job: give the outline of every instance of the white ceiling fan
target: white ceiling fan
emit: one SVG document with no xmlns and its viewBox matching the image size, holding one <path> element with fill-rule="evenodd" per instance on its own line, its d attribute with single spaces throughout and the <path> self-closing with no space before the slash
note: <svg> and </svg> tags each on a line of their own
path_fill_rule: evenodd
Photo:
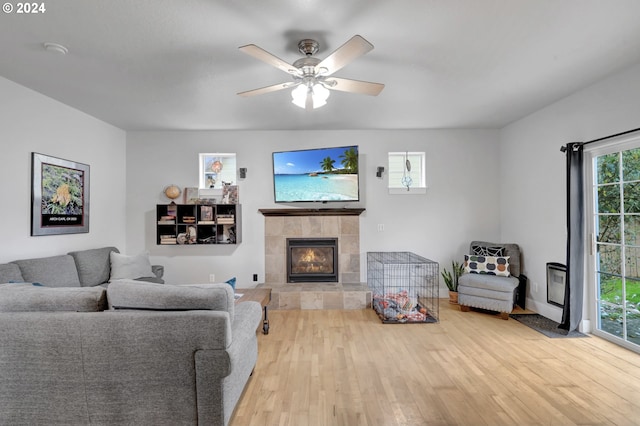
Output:
<svg viewBox="0 0 640 426">
<path fill-rule="evenodd" d="M 313 39 L 303 39 L 298 44 L 298 50 L 306 56 L 290 64 L 254 44 L 250 44 L 239 48 L 243 52 L 284 71 L 293 77 L 293 81 L 278 84 L 238 93 L 239 96 L 247 97 L 292 88 L 292 103 L 308 110 L 324 106 L 331 90 L 376 96 L 383 90 L 384 84 L 335 77 L 331 75 L 358 57 L 363 55 L 373 49 L 373 45 L 359 35 L 355 35 L 323 60 L 311 56 L 318 52 L 319 44 Z"/>
</svg>

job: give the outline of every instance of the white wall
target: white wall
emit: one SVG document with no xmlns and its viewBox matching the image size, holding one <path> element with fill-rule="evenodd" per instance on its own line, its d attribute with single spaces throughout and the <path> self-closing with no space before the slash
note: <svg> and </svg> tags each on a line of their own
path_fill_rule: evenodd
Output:
<svg viewBox="0 0 640 426">
<path fill-rule="evenodd" d="M 0 233 L 2 240 L 0 247 L 0 263 L 18 259 L 63 254 L 72 250 L 112 245 L 124 248 L 125 240 L 125 207 L 123 203 L 126 189 L 125 160 L 126 137 L 123 131 L 31 90 L 0 77 L 0 148 L 2 164 L 0 168 Z M 90 233 L 30 237 L 31 184 L 31 152 L 37 152 L 90 165 Z"/>
<path fill-rule="evenodd" d="M 557 321 L 561 319 L 562 309 L 546 303 L 546 262 L 566 262 L 566 202 L 565 155 L 558 149 L 567 142 L 586 141 L 640 127 L 640 64 L 597 83 L 504 128 L 500 135 L 502 197 L 501 218 L 501 240 L 520 243 L 524 258 L 524 270 L 530 280 L 529 298 L 528 303 L 530 308 Z"/>
<path fill-rule="evenodd" d="M 448 266 L 452 259 L 461 259 L 471 238 L 497 240 L 500 230 L 498 131 L 487 130 L 434 130 L 408 131 L 218 131 L 128 132 L 127 137 L 127 248 L 131 254 L 145 250 L 151 251 L 153 263 L 165 264 L 165 276 L 168 282 L 207 282 L 211 273 L 215 273 L 218 281 L 237 275 L 239 287 L 252 286 L 252 274 L 257 273 L 261 282 L 264 278 L 264 219 L 257 209 L 291 206 L 273 204 L 272 152 L 281 150 L 359 144 L 361 179 L 361 202 L 356 204 L 343 203 L 339 206 L 367 208 L 361 217 L 362 280 L 366 277 L 365 252 L 370 251 L 412 251 Z M 171 182 L 181 187 L 198 185 L 198 156 L 200 152 L 237 152 L 237 165 L 248 169 L 246 179 L 239 180 L 239 195 L 242 208 L 242 243 L 236 246 L 157 246 L 155 234 L 155 204 L 168 202 L 161 190 Z M 427 182 L 429 187 L 426 195 L 388 195 L 385 179 L 375 177 L 377 165 L 387 167 L 387 152 L 403 150 L 425 151 L 427 155 Z M 312 204 L 299 207 L 319 208 L 336 206 Z M 377 232 L 378 224 L 384 224 L 384 232 Z"/>
</svg>

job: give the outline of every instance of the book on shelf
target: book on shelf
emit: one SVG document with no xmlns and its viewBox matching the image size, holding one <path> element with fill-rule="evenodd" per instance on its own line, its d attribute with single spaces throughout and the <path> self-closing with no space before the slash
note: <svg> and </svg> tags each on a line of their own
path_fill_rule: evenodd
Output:
<svg viewBox="0 0 640 426">
<path fill-rule="evenodd" d="M 199 223 L 197 224 L 202 225 L 212 225 L 216 224 L 216 222 L 212 220 L 202 220 L 197 222 Z"/>
<path fill-rule="evenodd" d="M 183 216 L 182 218 L 182 222 L 185 223 L 194 223 L 196 222 L 196 218 L 193 216 Z"/>
<path fill-rule="evenodd" d="M 232 214 L 218 214 L 217 217 L 217 223 L 220 224 L 234 224 L 235 222 L 235 216 Z"/>
<path fill-rule="evenodd" d="M 171 234 L 167 235 L 160 235 L 160 244 L 175 244 L 177 243 L 177 239 L 175 235 Z"/>
<path fill-rule="evenodd" d="M 175 214 L 166 214 L 164 215 L 160 215 L 158 219 L 158 224 L 175 224 L 176 218 Z"/>
</svg>

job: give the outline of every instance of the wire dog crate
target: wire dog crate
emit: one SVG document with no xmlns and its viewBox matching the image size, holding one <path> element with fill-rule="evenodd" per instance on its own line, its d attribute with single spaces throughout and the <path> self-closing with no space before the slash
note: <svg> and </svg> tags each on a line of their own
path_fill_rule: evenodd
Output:
<svg viewBox="0 0 640 426">
<path fill-rule="evenodd" d="M 367 283 L 373 294 L 373 307 L 383 323 L 433 323 L 438 322 L 439 310 L 439 264 L 433 261 L 409 252 L 367 252 Z"/>
</svg>

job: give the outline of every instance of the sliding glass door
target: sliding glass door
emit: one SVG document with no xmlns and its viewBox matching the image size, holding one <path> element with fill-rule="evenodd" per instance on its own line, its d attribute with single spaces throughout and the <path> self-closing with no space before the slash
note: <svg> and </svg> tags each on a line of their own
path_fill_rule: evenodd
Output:
<svg viewBox="0 0 640 426">
<path fill-rule="evenodd" d="M 592 182 L 589 207 L 591 211 L 590 220 L 591 251 L 588 264 L 590 269 L 590 292 L 592 296 L 592 318 L 596 321 L 594 333 L 640 352 L 640 140 L 634 139 L 611 144 L 590 150 L 592 165 L 588 182 Z"/>
</svg>

